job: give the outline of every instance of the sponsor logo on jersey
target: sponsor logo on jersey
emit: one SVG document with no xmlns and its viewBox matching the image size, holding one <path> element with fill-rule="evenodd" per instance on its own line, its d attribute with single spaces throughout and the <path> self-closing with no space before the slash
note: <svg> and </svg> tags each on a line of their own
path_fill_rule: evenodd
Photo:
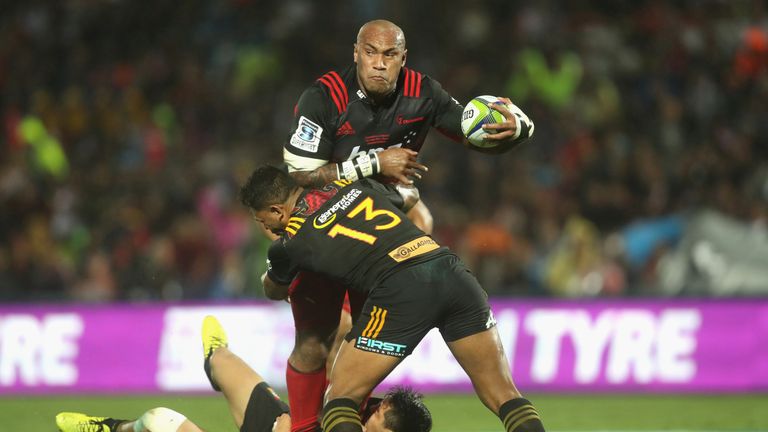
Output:
<svg viewBox="0 0 768 432">
<path fill-rule="evenodd" d="M 398 115 L 396 119 L 396 122 L 401 125 L 404 125 L 418 122 L 422 121 L 426 117 L 422 117 L 424 116 L 407 119 L 402 116 L 403 115 Z"/>
<path fill-rule="evenodd" d="M 305 117 L 301 116 L 296 129 L 290 140 L 291 145 L 299 149 L 309 152 L 316 153 L 319 147 L 320 138 L 322 134 L 323 128 L 317 124 Z"/>
<path fill-rule="evenodd" d="M 316 218 L 313 222 L 313 227 L 317 229 L 321 229 L 327 226 L 335 220 L 336 216 L 334 212 L 330 217 L 326 218 L 321 222 L 320 221 L 320 217 Z"/>
<path fill-rule="evenodd" d="M 356 339 L 355 347 L 359 349 L 380 354 L 388 355 L 398 357 L 404 357 L 407 346 L 402 344 L 381 341 L 374 339 L 361 336 Z"/>
<path fill-rule="evenodd" d="M 385 148 L 385 147 L 370 148 L 366 150 L 361 150 L 361 146 L 354 146 L 347 159 L 350 160 L 363 155 L 367 154 L 371 156 L 376 153 L 383 151 L 389 148 L 398 148 L 402 147 L 403 143 L 397 143 L 399 144 L 392 145 Z"/>
<path fill-rule="evenodd" d="M 390 257 L 397 262 L 402 262 L 415 257 L 434 250 L 440 247 L 438 243 L 428 236 L 422 236 L 398 247 L 389 252 Z"/>
<path fill-rule="evenodd" d="M 314 227 L 319 229 L 328 225 L 335 217 L 335 213 L 340 210 L 345 210 L 362 194 L 361 190 L 354 188 L 346 193 L 335 203 L 328 209 L 316 217 L 313 222 Z"/>
</svg>

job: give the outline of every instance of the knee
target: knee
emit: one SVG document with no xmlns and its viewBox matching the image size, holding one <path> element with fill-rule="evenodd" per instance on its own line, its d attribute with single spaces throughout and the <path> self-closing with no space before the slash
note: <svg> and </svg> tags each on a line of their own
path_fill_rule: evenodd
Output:
<svg viewBox="0 0 768 432">
<path fill-rule="evenodd" d="M 290 415 L 285 413 L 276 418 L 272 431 L 275 432 L 287 432 L 291 431 L 292 424 Z"/>
<path fill-rule="evenodd" d="M 182 424 L 186 420 L 185 416 L 173 410 L 163 407 L 159 407 L 148 410 L 137 421 L 137 428 L 134 430 L 147 430 L 153 432 L 176 432 Z"/>
<path fill-rule="evenodd" d="M 334 334 L 333 330 L 326 333 L 311 333 L 307 332 L 303 333 L 297 333 L 296 342 L 290 356 L 291 363 L 295 366 L 299 366 L 302 370 L 308 368 L 314 370 L 318 369 L 324 365 L 329 353 Z"/>
</svg>

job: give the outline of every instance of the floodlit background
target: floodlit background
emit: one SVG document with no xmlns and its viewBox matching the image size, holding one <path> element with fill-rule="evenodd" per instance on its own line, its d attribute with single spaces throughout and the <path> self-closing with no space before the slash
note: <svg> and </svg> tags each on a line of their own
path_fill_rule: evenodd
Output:
<svg viewBox="0 0 768 432">
<path fill-rule="evenodd" d="M 0 3 L 0 420 L 18 419 L 11 430 L 51 430 L 53 413 L 60 409 L 123 409 L 127 416 L 161 401 L 171 407 L 200 407 L 201 417 L 228 416 L 216 397 L 175 393 L 204 378 L 195 375 L 198 313 L 215 306 L 244 330 L 242 352 L 277 380 L 292 343 L 290 316 L 284 305 L 263 302 L 259 280 L 268 243 L 235 198 L 239 185 L 257 164 L 279 163 L 298 94 L 324 72 L 350 65 L 356 30 L 367 20 L 386 17 L 401 26 L 406 34 L 409 67 L 430 75 L 462 103 L 482 93 L 509 97 L 536 121 L 536 136 L 519 149 L 498 157 L 470 153 L 436 133 L 430 134 L 420 158 L 431 170 L 418 184 L 435 220 L 435 238 L 465 258 L 493 299 L 517 379 L 541 394 L 542 413 L 556 430 L 635 429 L 766 429 L 768 420 L 759 408 L 768 387 L 768 7 L 764 1 L 460 1 L 31 0 Z M 414 360 L 394 380 L 428 376 L 417 383 L 434 397 L 439 430 L 497 430 L 498 422 L 468 395 L 471 389 L 433 336 L 417 354 L 428 365 L 445 364 L 444 374 L 420 369 Z M 106 393 L 110 399 L 56 399 L 56 395 Z M 599 413 L 609 402 L 648 411 L 611 408 L 613 417 Z M 150 399 L 125 399 L 120 393 L 160 393 Z M 270 342 L 258 347 L 248 337 L 257 333 Z M 214 430 L 228 430 L 229 423 L 200 423 Z M 476 410 L 478 415 L 451 417 L 451 413 Z M 741 412 L 740 416 L 713 416 L 717 411 Z"/>
</svg>

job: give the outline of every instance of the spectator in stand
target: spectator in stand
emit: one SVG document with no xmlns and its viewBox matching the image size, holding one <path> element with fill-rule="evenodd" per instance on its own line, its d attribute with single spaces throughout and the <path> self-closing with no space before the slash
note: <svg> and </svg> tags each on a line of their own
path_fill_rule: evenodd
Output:
<svg viewBox="0 0 768 432">
<path fill-rule="evenodd" d="M 140 2 L 10 2 L 0 15 L 0 281 L 3 301 L 58 300 L 169 299 L 252 296 L 266 241 L 257 231 L 239 232 L 239 214 L 209 206 L 212 190 L 226 198 L 258 162 L 282 160 L 278 146 L 258 146 L 253 141 L 280 143 L 302 86 L 324 72 L 327 65 L 348 60 L 347 37 L 361 21 L 397 13 L 411 3 L 395 0 L 347 18 L 345 2 L 330 1 L 321 9 L 308 2 L 221 2 L 157 0 L 149 10 Z M 704 9 L 694 2 L 575 2 L 554 7 L 538 3 L 515 8 L 425 0 L 418 8 L 451 10 L 424 23 L 416 12 L 397 21 L 408 35 L 415 68 L 429 71 L 461 101 L 507 86 L 537 123 L 535 143 L 489 164 L 453 146 L 425 144 L 423 155 L 431 170 L 418 184 L 431 206 L 438 240 L 463 251 L 463 258 L 486 270 L 478 276 L 497 294 L 559 295 L 561 291 L 542 276 L 542 267 L 568 236 L 568 221 L 583 218 L 595 227 L 595 245 L 612 244 L 632 226 L 712 209 L 750 227 L 765 226 L 765 194 L 752 192 L 768 157 L 768 89 L 766 6 L 761 2 L 714 2 Z M 506 255 L 485 256 L 480 243 L 462 250 L 461 245 L 480 226 L 494 226 L 499 207 L 513 206 L 523 214 L 511 234 L 519 248 Z M 640 270 L 609 248 L 596 246 L 597 262 L 611 263 L 612 280 L 626 279 L 626 293 L 651 294 L 658 278 L 656 254 L 677 247 L 674 242 L 665 244 Z M 197 246 L 194 259 L 181 250 L 192 238 Z M 605 285 L 582 295 L 601 295 L 613 291 Z M 554 78 L 555 86 L 542 85 L 542 77 Z M 496 28 L 514 29 L 500 36 Z M 329 35 L 327 28 L 347 29 Z"/>
</svg>

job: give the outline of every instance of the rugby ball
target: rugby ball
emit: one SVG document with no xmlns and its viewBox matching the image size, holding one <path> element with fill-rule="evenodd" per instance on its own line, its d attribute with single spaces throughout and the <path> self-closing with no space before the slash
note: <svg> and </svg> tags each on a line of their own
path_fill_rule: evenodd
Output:
<svg viewBox="0 0 768 432">
<path fill-rule="evenodd" d="M 464 135 L 473 146 L 481 148 L 492 148 L 511 141 L 503 141 L 486 140 L 485 137 L 490 133 L 495 133 L 495 130 L 487 130 L 482 128 L 483 124 L 500 123 L 507 121 L 502 113 L 489 107 L 488 104 L 504 104 L 501 100 L 495 96 L 483 95 L 474 98 L 464 107 L 461 120 L 461 128 Z M 511 140 L 512 143 L 519 143 L 533 136 L 534 124 L 520 108 L 510 103 L 505 105 L 515 116 L 517 120 L 517 129 L 515 134 Z"/>
</svg>

